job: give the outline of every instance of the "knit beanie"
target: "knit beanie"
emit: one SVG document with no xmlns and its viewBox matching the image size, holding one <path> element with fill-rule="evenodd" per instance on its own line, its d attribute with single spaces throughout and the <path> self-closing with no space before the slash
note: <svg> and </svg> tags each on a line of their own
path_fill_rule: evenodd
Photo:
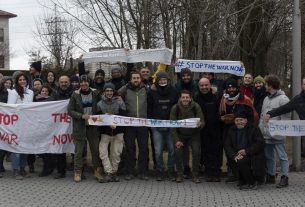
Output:
<svg viewBox="0 0 305 207">
<path fill-rule="evenodd" d="M 188 68 L 182 68 L 180 74 L 181 72 L 181 77 L 185 74 L 189 74 L 187 75 L 192 76 L 192 71 Z"/>
<path fill-rule="evenodd" d="M 106 90 L 108 88 L 113 89 L 111 90 L 115 91 L 115 87 L 114 84 L 110 83 L 112 82 L 109 82 L 105 83 L 105 84 L 103 88 L 103 90 Z"/>
<path fill-rule="evenodd" d="M 265 81 L 263 77 L 259 75 L 254 78 L 254 83 L 259 82 L 263 82 L 261 83 L 265 84 Z"/>
</svg>

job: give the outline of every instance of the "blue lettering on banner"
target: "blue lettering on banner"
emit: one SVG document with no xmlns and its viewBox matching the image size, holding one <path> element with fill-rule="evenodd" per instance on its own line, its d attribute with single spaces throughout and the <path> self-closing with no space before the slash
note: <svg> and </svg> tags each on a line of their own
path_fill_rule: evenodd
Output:
<svg viewBox="0 0 305 207">
<path fill-rule="evenodd" d="M 289 125 L 285 125 L 270 123 L 269 126 L 269 132 L 280 131 L 285 131 L 290 128 Z"/>
</svg>

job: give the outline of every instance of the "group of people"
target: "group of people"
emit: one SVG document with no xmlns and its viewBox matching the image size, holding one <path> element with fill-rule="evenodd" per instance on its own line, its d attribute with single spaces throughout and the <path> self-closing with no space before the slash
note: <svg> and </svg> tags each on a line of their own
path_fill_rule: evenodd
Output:
<svg viewBox="0 0 305 207">
<path fill-rule="evenodd" d="M 73 157 L 74 175 L 74 181 L 79 182 L 85 178 L 84 171 L 84 157 L 86 153 L 88 143 L 90 148 L 95 178 L 100 182 L 119 182 L 118 173 L 123 172 L 125 180 L 132 180 L 136 175 L 139 179 L 148 180 L 149 158 L 149 149 L 148 145 L 150 137 L 157 182 L 169 179 L 179 183 L 190 177 L 194 183 L 201 183 L 199 175 L 203 168 L 207 182 L 220 182 L 223 162 L 223 151 L 225 152 L 227 163 L 227 177 L 226 182 L 238 182 L 239 189 L 256 189 L 257 184 L 276 184 L 276 152 L 280 160 L 281 170 L 281 177 L 276 186 L 280 188 L 288 186 L 288 177 L 289 165 L 284 136 L 271 136 L 268 130 L 268 123 L 269 119 L 284 120 L 290 119 L 290 112 L 295 109 L 304 120 L 304 103 L 305 79 L 303 79 L 303 89 L 300 95 L 290 100 L 280 88 L 280 80 L 276 75 L 258 76 L 254 78 L 251 74 L 246 74 L 242 79 L 242 83 L 238 85 L 238 78 L 233 76 L 225 80 L 215 79 L 213 73 L 203 73 L 201 78 L 197 83 L 194 79 L 192 71 L 187 68 L 181 69 L 179 81 L 174 86 L 167 72 L 159 72 L 153 82 L 150 69 L 146 67 L 130 72 L 125 78 L 120 68 L 112 68 L 111 73 L 112 77 L 109 81 L 105 81 L 105 72 L 100 69 L 96 71 L 92 81 L 87 74 L 69 77 L 65 75 L 60 76 L 57 84 L 54 72 L 49 71 L 45 79 L 41 74 L 41 63 L 34 62 L 30 68 L 30 77 L 20 72 L 13 79 L 6 78 L 2 80 L 0 91 L 0 101 L 4 103 L 25 103 L 35 101 L 52 101 L 69 99 L 68 112 L 73 122 L 73 134 L 75 146 L 75 152 Z M 115 125 L 99 127 L 88 125 L 89 116 L 97 114 L 110 114 L 131 117 L 167 120 L 178 120 L 190 118 L 199 118 L 196 128 L 170 128 L 124 127 Z M 57 168 L 56 179 L 64 178 L 66 174 L 66 154 L 42 154 L 43 164 L 43 169 L 39 176 L 48 176 Z M 28 176 L 25 168 L 28 164 L 30 172 L 34 172 L 35 155 L 11 153 L 11 160 L 15 178 L 22 179 Z M 3 160 L 7 152 L 0 150 L 0 172 L 4 171 Z M 163 156 L 165 146 L 167 151 L 167 166 L 165 167 Z M 190 169 L 190 157 L 192 162 Z M 138 151 L 136 147 L 137 140 Z"/>
</svg>

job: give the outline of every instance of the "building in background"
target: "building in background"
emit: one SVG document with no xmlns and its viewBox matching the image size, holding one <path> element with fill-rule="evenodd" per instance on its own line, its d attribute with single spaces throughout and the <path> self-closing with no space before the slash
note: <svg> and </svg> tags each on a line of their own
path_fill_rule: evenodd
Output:
<svg viewBox="0 0 305 207">
<path fill-rule="evenodd" d="M 0 70 L 9 70 L 10 68 L 10 60 L 9 41 L 9 19 L 15 17 L 17 17 L 17 15 L 1 10 L 0 11 Z"/>
</svg>

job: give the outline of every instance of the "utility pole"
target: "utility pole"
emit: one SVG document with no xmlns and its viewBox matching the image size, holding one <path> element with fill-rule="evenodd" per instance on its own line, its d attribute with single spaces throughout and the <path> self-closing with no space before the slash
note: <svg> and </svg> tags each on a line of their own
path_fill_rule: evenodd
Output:
<svg viewBox="0 0 305 207">
<path fill-rule="evenodd" d="M 293 66 L 292 75 L 292 94 L 294 98 L 300 91 L 301 83 L 301 14 L 299 6 L 299 0 L 294 0 L 294 11 L 293 18 L 292 39 L 292 50 L 293 48 L 292 57 L 292 62 Z M 300 171 L 301 167 L 301 137 L 294 137 L 293 140 L 293 167 L 294 165 L 296 171 Z M 298 119 L 298 117 L 296 113 L 294 111 L 293 115 L 293 119 Z"/>
</svg>

